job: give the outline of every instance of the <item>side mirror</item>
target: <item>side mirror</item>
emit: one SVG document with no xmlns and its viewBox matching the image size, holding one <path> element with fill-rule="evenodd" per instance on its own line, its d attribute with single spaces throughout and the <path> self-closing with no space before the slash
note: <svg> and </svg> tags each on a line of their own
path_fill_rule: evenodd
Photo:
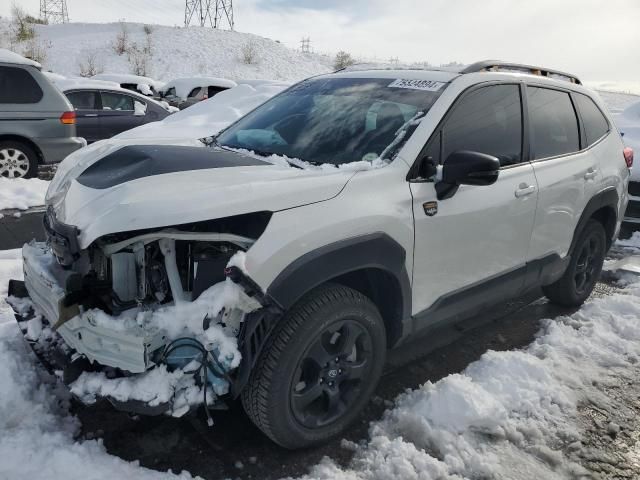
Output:
<svg viewBox="0 0 640 480">
<path fill-rule="evenodd" d="M 461 150 L 451 153 L 444 163 L 442 169 L 442 178 L 440 182 L 436 184 L 436 190 L 438 194 L 438 199 L 441 200 L 452 197 L 460 185 L 474 185 L 479 186 L 490 185 L 496 182 L 498 178 L 500 166 L 500 161 L 496 157 L 478 152 Z"/>
</svg>

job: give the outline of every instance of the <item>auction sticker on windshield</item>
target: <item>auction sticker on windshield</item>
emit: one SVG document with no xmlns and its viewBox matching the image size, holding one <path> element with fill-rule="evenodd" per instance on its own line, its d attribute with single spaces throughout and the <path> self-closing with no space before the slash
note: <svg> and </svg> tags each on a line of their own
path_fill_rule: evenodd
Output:
<svg viewBox="0 0 640 480">
<path fill-rule="evenodd" d="M 437 91 L 441 89 L 446 83 L 442 82 L 427 80 L 403 79 L 397 79 L 387 86 L 393 88 L 400 88 L 421 90 L 428 91 Z"/>
</svg>

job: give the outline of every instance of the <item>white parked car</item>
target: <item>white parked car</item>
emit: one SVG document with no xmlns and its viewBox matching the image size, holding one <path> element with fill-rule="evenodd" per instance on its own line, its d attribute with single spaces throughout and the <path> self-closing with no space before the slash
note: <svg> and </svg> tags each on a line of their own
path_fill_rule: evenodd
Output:
<svg viewBox="0 0 640 480">
<path fill-rule="evenodd" d="M 161 91 L 161 97 L 172 106 L 182 109 L 186 108 L 194 104 L 212 97 L 221 92 L 237 86 L 236 82 L 227 79 L 211 77 L 192 77 L 188 78 L 181 78 L 175 79 L 166 83 Z"/>
<path fill-rule="evenodd" d="M 627 202 L 627 186 L 632 159 L 599 99 L 574 76 L 541 68 L 483 61 L 456 72 L 409 70 L 343 71 L 302 81 L 264 103 L 219 134 L 195 146 L 193 142 L 111 140 L 80 150 L 63 162 L 48 191 L 45 226 L 50 243 L 24 246 L 25 282 L 11 282 L 10 291 L 20 325 L 45 361 L 57 358 L 73 393 L 88 402 L 104 396 L 124 410 L 182 415 L 191 407 L 240 396 L 247 414 L 266 435 L 285 448 L 299 448 L 319 443 L 341 433 L 359 415 L 380 378 L 387 350 L 401 347 L 408 340 L 470 317 L 498 302 L 539 287 L 552 302 L 577 307 L 592 293 L 607 251 L 617 235 Z M 34 340 L 28 321 L 31 303 L 57 332 Z"/>
</svg>

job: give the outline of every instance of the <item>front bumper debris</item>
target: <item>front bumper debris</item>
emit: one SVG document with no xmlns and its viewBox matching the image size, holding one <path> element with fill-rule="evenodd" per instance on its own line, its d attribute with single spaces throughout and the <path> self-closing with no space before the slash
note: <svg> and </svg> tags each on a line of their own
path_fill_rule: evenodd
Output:
<svg viewBox="0 0 640 480">
<path fill-rule="evenodd" d="M 64 269 L 52 259 L 45 244 L 33 243 L 23 246 L 24 285 L 29 296 L 48 321 L 57 328 L 57 332 L 72 349 L 84 356 L 90 361 L 116 368 L 133 373 L 142 373 L 155 366 L 152 355 L 166 344 L 166 339 L 161 332 L 147 332 L 137 325 L 117 330 L 100 326 L 91 314 L 81 315 L 78 306 L 74 304 L 69 305 L 64 280 L 74 273 Z"/>
<path fill-rule="evenodd" d="M 106 369 L 102 365 L 92 364 L 85 358 L 70 348 L 62 338 L 54 332 L 50 323 L 44 318 L 36 314 L 24 282 L 10 279 L 8 292 L 10 305 L 12 306 L 17 324 L 25 340 L 41 363 L 50 374 L 59 376 L 67 387 L 77 380 L 83 372 L 96 372 Z M 171 412 L 173 408 L 172 402 L 165 402 L 155 405 L 136 400 L 120 401 L 110 397 L 104 397 L 118 410 L 135 414 L 155 416 Z M 36 336 L 30 325 L 31 321 L 37 321 L 40 334 Z"/>
</svg>

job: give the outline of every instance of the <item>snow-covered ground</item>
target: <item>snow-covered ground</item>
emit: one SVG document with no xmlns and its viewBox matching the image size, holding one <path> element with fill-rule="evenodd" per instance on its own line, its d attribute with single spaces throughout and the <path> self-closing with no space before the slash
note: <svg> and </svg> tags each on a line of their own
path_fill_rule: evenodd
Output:
<svg viewBox="0 0 640 480">
<path fill-rule="evenodd" d="M 232 80 L 249 79 L 259 79 L 293 81 L 332 70 L 333 58 L 314 54 L 305 54 L 288 48 L 276 41 L 251 34 L 197 27 L 183 28 L 153 25 L 150 37 L 153 55 L 146 75 L 164 82 L 180 77 L 207 76 L 220 77 Z M 69 23 L 64 25 L 36 25 L 39 42 L 45 47 L 46 58 L 42 63 L 44 69 L 72 77 L 80 74 L 80 64 L 86 61 L 89 56 L 93 56 L 98 67 L 106 73 L 133 73 L 127 54 L 118 55 L 112 47 L 121 28 L 120 23 L 98 24 Z M 142 24 L 126 24 L 129 45 L 135 43 L 141 48 L 146 45 L 147 37 Z M 247 48 L 251 50 L 255 59 L 250 65 L 244 59 Z M 8 22 L 0 19 L 0 32 L 8 30 Z M 16 51 L 21 54 L 24 46 L 16 45 Z"/>
<path fill-rule="evenodd" d="M 48 480 L 64 478 L 74 480 L 125 478 L 148 479 L 193 478 L 187 473 L 176 475 L 151 471 L 108 454 L 99 440 L 76 440 L 75 435 L 79 430 L 78 420 L 68 414 L 68 396 L 60 387 L 56 378 L 49 375 L 42 369 L 21 336 L 14 322 L 8 305 L 4 302 L 7 292 L 7 283 L 10 278 L 21 278 L 22 272 L 19 250 L 0 251 L 0 328 L 0 479 L 9 480 L 24 478 Z"/>
<path fill-rule="evenodd" d="M 574 315 L 547 320 L 534 342 L 522 351 L 488 352 L 463 371 L 401 395 L 380 421 L 371 424 L 369 440 L 357 445 L 345 442 L 344 447 L 355 450 L 355 456 L 348 468 L 341 468 L 329 458 L 313 467 L 304 480 L 423 479 L 503 478 L 512 480 L 537 478 L 552 479 L 587 478 L 588 472 L 579 461 L 590 454 L 582 442 L 586 434 L 578 419 L 579 406 L 586 402 L 605 412 L 613 408 L 601 387 L 638 382 L 640 377 L 640 285 L 630 276 L 619 293 L 590 301 Z M 0 478 L 14 479 L 191 478 L 186 472 L 178 476 L 151 471 L 108 454 L 99 440 L 87 440 L 73 437 L 79 430 L 79 421 L 68 413 L 68 397 L 55 378 L 45 373 L 20 336 L 8 306 L 0 301 Z M 0 251 L 0 298 L 5 297 L 8 278 L 21 278 L 19 250 Z M 626 255 L 640 253 L 640 235 L 636 234 L 626 248 L 618 247 Z M 628 427 L 611 421 L 605 426 L 610 435 L 615 436 Z"/>
<path fill-rule="evenodd" d="M 0 211 L 7 209 L 14 209 L 25 210 L 30 207 L 43 205 L 46 191 L 50 182 L 38 179 L 9 179 L 0 177 Z"/>
</svg>

